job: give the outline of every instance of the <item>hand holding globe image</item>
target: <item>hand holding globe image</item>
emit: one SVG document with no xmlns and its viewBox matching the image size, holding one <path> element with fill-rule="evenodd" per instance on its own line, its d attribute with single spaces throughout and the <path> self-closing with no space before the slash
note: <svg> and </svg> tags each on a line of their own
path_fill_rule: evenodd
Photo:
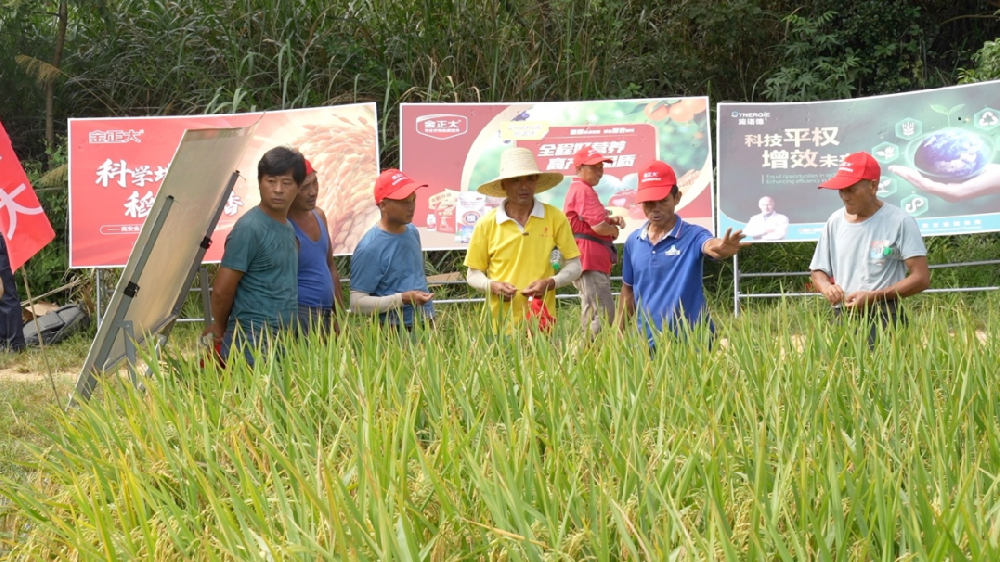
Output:
<svg viewBox="0 0 1000 562">
<path fill-rule="evenodd" d="M 969 179 L 982 173 L 988 163 L 992 160 L 993 152 L 989 144 L 975 132 L 958 128 L 946 128 L 929 134 L 917 144 L 912 157 L 913 164 L 926 177 L 942 181 L 957 181 Z"/>
<path fill-rule="evenodd" d="M 1000 194 L 1000 165 L 992 163 L 994 152 L 991 144 L 975 131 L 954 127 L 950 127 L 929 133 L 911 145 L 909 152 L 913 167 L 896 165 L 888 167 L 888 171 L 907 181 L 919 190 L 939 197 L 945 201 L 954 203 L 992 194 Z"/>
</svg>

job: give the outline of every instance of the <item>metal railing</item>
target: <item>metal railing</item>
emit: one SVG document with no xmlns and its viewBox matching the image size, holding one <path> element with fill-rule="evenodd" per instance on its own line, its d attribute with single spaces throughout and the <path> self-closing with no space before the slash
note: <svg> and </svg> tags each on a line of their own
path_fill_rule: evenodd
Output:
<svg viewBox="0 0 1000 562">
<path fill-rule="evenodd" d="M 769 278 L 811 276 L 811 271 L 799 272 L 761 272 L 757 273 L 751 272 L 746 273 L 739 271 L 738 256 L 734 256 L 734 314 L 738 316 L 740 309 L 740 299 L 745 298 L 774 298 L 820 296 L 819 292 L 788 292 L 766 293 L 741 293 L 740 288 L 740 280 L 751 278 Z M 1000 286 L 984 286 L 982 287 L 964 287 L 929 289 L 923 293 L 968 293 L 1000 290 Z M 929 269 L 942 269 L 949 268 L 1000 265 L 1000 260 L 977 261 L 929 265 Z"/>
<path fill-rule="evenodd" d="M 102 303 L 113 290 L 105 289 L 100 282 L 100 268 L 96 272 L 96 284 L 98 288 L 96 303 L 98 312 L 97 321 L 99 327 L 103 314 Z M 485 303 L 485 297 L 468 297 L 464 298 L 457 298 L 435 299 L 434 304 L 439 305 L 476 303 Z M 445 280 L 428 283 L 431 288 L 442 285 L 449 286 L 467 286 L 467 282 L 463 280 Z M 556 295 L 556 299 L 563 300 L 579 299 L 579 293 L 561 293 Z M 204 274 L 197 277 L 201 281 L 198 287 L 193 286 L 188 289 L 188 293 L 202 293 L 201 283 L 208 277 Z M 179 318 L 175 321 L 179 323 L 196 322 L 205 322 L 204 316 L 193 318 Z M 339 280 L 343 288 L 350 286 L 350 278 L 343 278 Z M 612 276 L 611 281 L 621 281 L 621 276 Z M 203 307 L 206 303 L 206 295 L 202 294 Z M 613 292 L 614 297 L 620 293 Z M 207 290 L 211 292 L 211 286 Z"/>
</svg>

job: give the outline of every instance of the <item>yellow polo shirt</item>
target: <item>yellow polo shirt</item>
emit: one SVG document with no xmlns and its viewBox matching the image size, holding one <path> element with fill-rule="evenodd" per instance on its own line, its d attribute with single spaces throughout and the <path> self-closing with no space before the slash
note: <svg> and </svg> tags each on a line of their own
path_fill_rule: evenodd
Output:
<svg viewBox="0 0 1000 562">
<path fill-rule="evenodd" d="M 558 247 L 564 260 L 579 257 L 580 253 L 567 218 L 558 208 L 535 200 L 533 208 L 526 225 L 522 228 L 518 222 L 507 215 L 505 208 L 506 201 L 477 221 L 468 248 L 464 266 L 484 271 L 490 280 L 507 282 L 522 290 L 534 281 L 551 277 L 556 275 L 550 261 L 551 250 Z M 528 298 L 519 293 L 509 302 L 504 302 L 499 296 L 489 293 L 487 297 L 494 330 L 498 329 L 502 323 L 518 322 L 525 319 L 529 309 Z M 545 304 L 554 318 L 556 314 L 555 291 L 546 293 Z"/>
</svg>

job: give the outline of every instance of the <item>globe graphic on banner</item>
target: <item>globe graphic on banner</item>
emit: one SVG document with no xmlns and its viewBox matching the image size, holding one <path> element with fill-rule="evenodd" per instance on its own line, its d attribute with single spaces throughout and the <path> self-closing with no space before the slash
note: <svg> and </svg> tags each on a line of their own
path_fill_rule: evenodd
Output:
<svg viewBox="0 0 1000 562">
<path fill-rule="evenodd" d="M 913 155 L 914 165 L 925 175 L 933 179 L 952 182 L 965 180 L 976 176 L 982 172 L 992 157 L 989 145 L 976 133 L 957 128 L 948 128 L 931 133 L 920 142 Z"/>
</svg>

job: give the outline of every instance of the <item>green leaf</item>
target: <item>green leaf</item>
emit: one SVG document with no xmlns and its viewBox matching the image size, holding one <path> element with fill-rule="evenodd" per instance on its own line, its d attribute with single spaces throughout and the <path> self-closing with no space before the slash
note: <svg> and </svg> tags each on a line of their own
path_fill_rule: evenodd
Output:
<svg viewBox="0 0 1000 562">
<path fill-rule="evenodd" d="M 948 113 L 949 115 L 954 113 L 960 110 L 964 107 L 964 104 L 960 104 L 951 108 Z"/>
<path fill-rule="evenodd" d="M 937 104 L 931 104 L 930 106 L 932 110 L 933 110 L 938 113 L 946 115 L 950 114 L 947 108 L 941 105 Z"/>
</svg>

